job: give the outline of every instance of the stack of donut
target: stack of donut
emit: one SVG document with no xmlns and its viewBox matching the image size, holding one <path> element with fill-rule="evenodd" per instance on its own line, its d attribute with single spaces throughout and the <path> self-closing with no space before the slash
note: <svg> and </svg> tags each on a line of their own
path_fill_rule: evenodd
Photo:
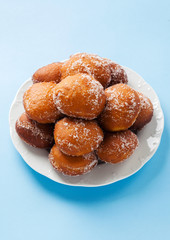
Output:
<svg viewBox="0 0 170 240">
<path fill-rule="evenodd" d="M 16 130 L 20 138 L 28 144 L 34 147 L 50 149 L 49 160 L 53 167 L 65 175 L 77 176 L 88 172 L 97 165 L 99 161 L 113 163 L 117 163 L 130 157 L 138 145 L 138 141 L 136 132 L 141 129 L 150 122 L 153 114 L 153 106 L 149 98 L 136 91 L 131 87 L 127 85 L 128 81 L 127 74 L 121 66 L 108 59 L 100 57 L 94 54 L 79 53 L 71 56 L 68 60 L 62 62 L 58 62 L 50 64 L 37 70 L 32 77 L 33 85 L 24 93 L 23 100 L 25 111 L 19 118 L 16 123 Z"/>
</svg>

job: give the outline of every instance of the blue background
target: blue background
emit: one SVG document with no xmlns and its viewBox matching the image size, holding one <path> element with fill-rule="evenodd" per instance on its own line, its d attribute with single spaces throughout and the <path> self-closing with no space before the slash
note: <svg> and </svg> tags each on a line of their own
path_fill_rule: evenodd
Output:
<svg viewBox="0 0 170 240">
<path fill-rule="evenodd" d="M 0 239 L 6 240 L 55 239 L 79 239 L 84 240 L 91 239 L 98 240 L 102 239 L 131 240 L 170 239 L 170 152 L 169 148 L 170 114 L 169 104 L 170 98 L 169 90 L 170 68 L 170 2 L 165 0 L 158 1 L 150 0 L 138 1 L 134 0 L 122 1 L 88 1 L 64 1 L 44 0 L 16 1 L 2 0 L 0 4 L 0 116 L 1 127 L 0 190 Z M 92 188 L 71 187 L 58 184 L 40 175 L 27 166 L 15 149 L 10 138 L 8 120 L 9 108 L 20 85 L 33 74 L 36 69 L 49 63 L 65 59 L 71 54 L 80 51 L 92 52 L 112 59 L 135 70 L 153 87 L 159 96 L 165 117 L 165 127 L 161 143 L 158 150 L 152 159 L 136 174 L 126 179 L 106 187 Z"/>
</svg>

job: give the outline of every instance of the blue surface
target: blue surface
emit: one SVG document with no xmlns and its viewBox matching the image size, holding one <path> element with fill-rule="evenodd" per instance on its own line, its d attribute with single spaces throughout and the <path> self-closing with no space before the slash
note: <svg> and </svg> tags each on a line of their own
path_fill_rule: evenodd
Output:
<svg viewBox="0 0 170 240">
<path fill-rule="evenodd" d="M 170 70 L 170 2 L 165 0 L 157 1 L 130 1 L 58 1 L 53 0 L 45 1 L 32 0 L 28 1 L 7 1 L 0 1 L 0 71 L 1 139 L 0 204 L 0 239 L 7 240 L 53 239 L 72 240 L 104 239 L 129 240 L 151 240 L 170 239 L 170 151 L 169 147 L 170 115 L 169 103 L 170 99 L 169 89 Z M 9 133 L 8 116 L 10 105 L 20 85 L 33 74 L 36 69 L 46 64 L 67 58 L 71 54 L 79 51 L 86 51 L 95 53 L 112 59 L 135 70 L 153 87 L 159 96 L 165 117 L 165 128 L 160 147 L 152 159 L 136 174 L 124 180 L 106 187 L 92 188 L 68 187 L 53 182 L 35 172 L 27 166 L 15 149 L 11 141 Z"/>
</svg>

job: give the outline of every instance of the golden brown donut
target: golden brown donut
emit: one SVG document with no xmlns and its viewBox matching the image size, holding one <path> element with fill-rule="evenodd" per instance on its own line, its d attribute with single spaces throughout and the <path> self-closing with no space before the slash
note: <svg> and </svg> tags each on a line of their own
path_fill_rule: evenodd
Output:
<svg viewBox="0 0 170 240">
<path fill-rule="evenodd" d="M 132 126 L 131 127 L 132 130 L 138 130 L 142 129 L 145 125 L 151 121 L 153 114 L 153 105 L 149 98 L 145 96 L 141 93 L 137 92 L 139 96 L 141 104 L 141 109 L 136 120 Z"/>
<path fill-rule="evenodd" d="M 24 107 L 26 112 L 30 118 L 40 123 L 53 123 L 62 116 L 61 115 L 61 114 L 56 107 L 53 100 L 53 89 L 56 85 L 55 83 L 49 82 L 43 82 L 41 83 L 36 83 L 29 88 L 24 94 L 23 101 Z"/>
<path fill-rule="evenodd" d="M 41 124 L 28 118 L 27 114 L 25 113 L 23 113 L 16 122 L 16 126 L 15 124 L 17 134 L 18 134 L 21 139 L 28 144 L 34 147 L 41 148 L 50 148 L 53 144 L 54 140 L 53 133 L 54 128 L 54 124 Z"/>
<path fill-rule="evenodd" d="M 103 142 L 102 142 L 97 151 L 97 154 L 99 158 L 103 161 L 111 163 L 117 163 L 126 159 L 130 157 L 131 156 L 138 145 L 138 141 L 137 137 L 133 132 L 129 130 L 125 130 L 125 131 L 116 132 L 112 133 L 107 133 L 105 134 Z"/>
<path fill-rule="evenodd" d="M 78 74 L 71 76 L 67 77 L 58 84 L 56 86 L 53 97 L 55 104 L 59 111 L 69 116 L 86 119 L 90 120 L 95 118 L 100 114 L 103 109 L 104 108 L 106 99 L 104 91 L 103 86 L 91 76 L 86 74 Z"/>
<path fill-rule="evenodd" d="M 106 105 L 104 109 L 99 118 L 101 125 L 105 130 L 110 131 L 119 131 L 128 129 L 135 121 L 139 113 L 140 109 L 140 100 L 138 95 L 136 91 L 132 88 L 125 84 L 117 84 L 110 87 L 105 90 L 106 100 Z"/>
<path fill-rule="evenodd" d="M 52 82 L 59 83 L 61 80 L 61 68 L 63 63 L 61 62 L 54 62 L 56 63 L 52 63 L 47 65 L 43 67 L 38 69 L 33 75 L 32 78 L 33 83 L 44 82 Z"/>
<path fill-rule="evenodd" d="M 81 156 L 69 156 L 61 152 L 56 145 L 54 145 L 51 150 L 51 151 L 49 155 L 49 159 L 53 167 L 65 175 L 76 176 L 84 174 L 88 172 L 97 165 L 97 158 L 94 152 Z"/>
<path fill-rule="evenodd" d="M 58 121 L 55 126 L 54 135 L 55 142 L 57 147 L 64 153 L 68 155 L 79 156 L 89 153 L 93 151 L 98 148 L 103 139 L 103 133 L 101 129 L 98 125 L 96 121 L 88 121 L 80 119 L 66 118 L 66 117 L 61 120 Z"/>
<path fill-rule="evenodd" d="M 111 78 L 111 71 L 109 66 L 107 62 L 102 58 L 97 55 L 93 54 L 81 53 L 77 53 L 79 54 L 72 55 L 70 58 L 70 59 L 63 63 L 63 65 L 61 69 L 62 75 L 62 79 L 66 78 L 68 76 L 74 75 L 78 73 L 85 73 L 91 75 L 103 85 L 103 87 L 107 87 L 109 85 Z"/>
</svg>

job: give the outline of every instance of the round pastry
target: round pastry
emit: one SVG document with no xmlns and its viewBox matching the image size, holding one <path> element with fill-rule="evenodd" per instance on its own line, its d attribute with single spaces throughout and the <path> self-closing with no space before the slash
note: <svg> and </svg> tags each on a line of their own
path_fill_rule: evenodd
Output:
<svg viewBox="0 0 170 240">
<path fill-rule="evenodd" d="M 102 58 L 97 55 L 93 54 L 81 53 L 77 53 L 79 54 L 72 55 L 69 60 L 68 59 L 65 63 L 64 62 L 61 70 L 62 72 L 62 79 L 66 78 L 67 76 L 74 75 L 78 73 L 85 73 L 91 75 L 103 85 L 103 87 L 107 87 L 109 85 L 111 78 L 111 71 L 109 66 L 107 62 Z"/>
<path fill-rule="evenodd" d="M 129 130 L 124 130 L 126 131 L 122 131 L 113 133 L 107 133 L 105 134 L 103 142 L 102 142 L 97 151 L 97 154 L 99 158 L 103 161 L 111 163 L 117 163 L 126 159 L 130 157 L 131 156 L 138 145 L 138 141 L 137 137 L 133 132 Z"/>
<path fill-rule="evenodd" d="M 126 83 L 128 83 L 128 79 L 127 75 L 125 71 L 120 65 L 115 63 L 111 61 L 110 63 L 111 75 L 111 79 L 110 86 L 120 83 L 128 84 Z"/>
<path fill-rule="evenodd" d="M 23 102 L 25 110 L 29 117 L 34 120 L 40 123 L 53 123 L 58 119 L 60 118 L 61 114 L 56 107 L 53 100 L 53 89 L 56 85 L 55 83 L 49 82 L 43 82 L 41 83 L 37 83 L 33 85 L 24 93 Z"/>
<path fill-rule="evenodd" d="M 145 125 L 151 121 L 153 114 L 153 105 L 149 98 L 145 96 L 141 93 L 137 92 L 139 96 L 141 104 L 141 109 L 138 115 L 136 120 L 132 126 L 131 127 L 132 130 L 138 130 L 142 129 Z"/>
<path fill-rule="evenodd" d="M 32 78 L 33 83 L 44 82 L 52 82 L 59 83 L 61 80 L 61 68 L 63 63 L 59 62 L 55 62 L 55 63 L 50 64 L 38 69 L 33 75 Z"/>
<path fill-rule="evenodd" d="M 30 145 L 34 147 L 41 148 L 49 148 L 53 145 L 54 141 L 53 132 L 54 128 L 54 124 L 43 124 L 37 123 L 37 122 L 30 119 L 29 118 L 26 113 L 23 113 L 16 122 L 16 131 L 20 138 L 25 142 Z"/>
<path fill-rule="evenodd" d="M 140 109 L 140 100 L 138 95 L 136 91 L 127 85 L 125 84 L 117 84 L 110 87 L 105 90 L 106 100 L 106 105 L 104 109 L 99 118 L 99 120 L 103 128 L 108 131 L 119 131 L 128 129 L 135 121 L 139 113 Z"/>
<path fill-rule="evenodd" d="M 53 167 L 65 175 L 76 176 L 84 174 L 88 172 L 97 165 L 97 158 L 94 152 L 81 156 L 69 156 L 61 152 L 56 145 L 54 145 L 51 150 L 51 151 L 49 155 L 49 159 Z"/>
<path fill-rule="evenodd" d="M 111 80 L 109 86 L 116 85 L 114 84 L 122 83 L 127 84 L 128 82 L 128 78 L 126 73 L 124 69 L 118 64 L 109 59 L 105 58 L 104 59 L 109 66 L 111 71 Z"/>
<path fill-rule="evenodd" d="M 96 118 L 102 111 L 105 105 L 106 98 L 105 95 L 102 85 L 91 76 L 86 74 L 77 74 L 73 76 L 69 76 L 67 77 L 58 84 L 56 86 L 53 97 L 55 104 L 59 111 L 69 116 L 80 118 L 82 118 L 90 120 Z"/>
<path fill-rule="evenodd" d="M 103 133 L 101 129 L 98 125 L 96 121 L 88 121 L 80 119 L 77 119 L 67 118 L 66 117 L 56 123 L 54 133 L 54 139 L 57 147 L 64 153 L 68 155 L 76 156 L 80 156 L 91 152 L 98 148 L 103 139 Z"/>
</svg>

